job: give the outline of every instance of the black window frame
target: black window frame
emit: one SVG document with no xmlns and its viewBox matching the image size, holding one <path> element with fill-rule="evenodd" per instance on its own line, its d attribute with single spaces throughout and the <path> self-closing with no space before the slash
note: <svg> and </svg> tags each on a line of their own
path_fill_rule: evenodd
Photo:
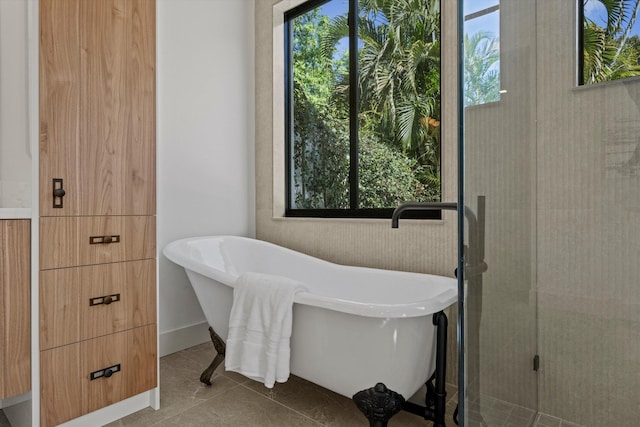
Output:
<svg viewBox="0 0 640 427">
<path fill-rule="evenodd" d="M 349 186 L 350 208 L 346 209 L 309 209 L 291 208 L 291 190 L 293 127 L 293 29 L 292 21 L 296 18 L 333 0 L 309 0 L 289 10 L 284 13 L 285 89 L 285 118 L 284 122 L 285 130 L 285 217 L 326 218 L 353 218 L 390 219 L 395 208 L 352 208 L 358 206 L 359 196 L 359 184 L 358 167 L 359 161 L 358 138 L 358 108 L 359 104 L 358 89 L 358 13 L 354 13 L 358 8 L 358 0 L 349 0 L 349 8 L 348 21 L 350 30 L 349 39 L 349 107 L 350 111 L 349 136 L 350 153 Z M 442 219 L 442 210 L 429 210 L 427 211 L 408 211 L 403 214 L 403 218 L 412 219 L 427 219 L 438 220 Z M 440 93 L 442 93 L 442 78 L 440 84 Z M 440 15 L 440 29 L 442 19 Z M 439 160 L 442 164 L 442 155 Z M 442 195 L 442 186 L 439 193 Z"/>
<path fill-rule="evenodd" d="M 584 10 L 584 0 L 578 0 L 578 15 L 577 13 L 578 27 L 577 35 L 578 39 L 578 80 L 577 82 L 578 86 L 586 86 L 584 80 L 584 17 L 585 19 Z"/>
</svg>

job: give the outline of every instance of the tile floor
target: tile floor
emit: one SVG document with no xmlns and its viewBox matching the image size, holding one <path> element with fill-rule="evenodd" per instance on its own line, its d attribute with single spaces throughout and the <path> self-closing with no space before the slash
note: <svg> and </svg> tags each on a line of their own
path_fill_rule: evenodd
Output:
<svg viewBox="0 0 640 427">
<path fill-rule="evenodd" d="M 270 391 L 261 384 L 234 373 L 225 372 L 221 366 L 215 373 L 211 388 L 199 383 L 200 372 L 211 362 L 214 352 L 212 344 L 206 343 L 161 358 L 161 408 L 157 411 L 147 408 L 108 425 L 108 427 L 176 426 L 185 427 L 243 427 L 247 426 L 310 427 L 326 426 L 337 427 L 366 427 L 369 423 L 349 399 L 294 376 L 286 383 L 277 385 Z M 512 427 L 580 427 L 556 418 L 545 415 L 495 399 L 481 397 L 482 421 L 477 410 L 478 402 L 470 402 L 470 426 Z M 433 424 L 409 413 L 401 412 L 391 419 L 388 427 L 429 427 Z M 457 394 L 454 386 L 448 384 L 447 426 L 455 426 L 451 417 L 457 401 Z M 4 414 L 0 410 L 0 427 L 11 427 Z"/>
<path fill-rule="evenodd" d="M 545 414 L 537 413 L 533 410 L 519 406 L 487 396 L 481 396 L 478 400 L 469 402 L 468 426 L 473 427 L 583 427 L 576 424 L 572 423 Z"/>
<path fill-rule="evenodd" d="M 583 427 L 581 426 L 549 415 L 543 414 L 538 414 L 534 427 Z"/>
<path fill-rule="evenodd" d="M 368 422 L 355 406 L 351 400 L 297 377 L 293 376 L 286 383 L 278 384 L 270 391 L 261 384 L 234 373 L 225 372 L 221 366 L 215 371 L 211 387 L 204 386 L 199 381 L 200 373 L 211 361 L 215 353 L 211 344 L 206 343 L 161 358 L 161 408 L 157 411 L 147 408 L 108 425 L 110 427 L 157 426 L 161 427 L 174 426 L 213 426 L 275 426 L 316 427 L 320 426 L 345 427 L 369 426 Z M 392 418 L 388 427 L 427 427 L 433 424 L 409 413 L 401 413 Z M 449 389 L 449 413 L 454 412 L 457 395 L 454 390 Z"/>
</svg>

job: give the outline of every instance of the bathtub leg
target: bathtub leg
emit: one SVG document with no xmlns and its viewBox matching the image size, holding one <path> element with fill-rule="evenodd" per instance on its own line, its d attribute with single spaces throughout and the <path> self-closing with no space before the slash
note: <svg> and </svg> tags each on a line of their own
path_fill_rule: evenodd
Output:
<svg viewBox="0 0 640 427">
<path fill-rule="evenodd" d="M 370 423 L 370 427 L 386 427 L 389 419 L 401 410 L 405 400 L 401 395 L 389 389 L 382 383 L 378 383 L 375 387 L 361 391 L 355 394 L 352 399 L 357 406 L 364 414 Z"/>
<path fill-rule="evenodd" d="M 209 366 L 203 372 L 200 377 L 200 381 L 206 385 L 211 386 L 211 378 L 216 368 L 221 364 L 224 359 L 226 350 L 226 345 L 222 338 L 216 334 L 212 327 L 209 327 L 210 336 L 217 354 Z"/>
<path fill-rule="evenodd" d="M 443 311 L 433 314 L 433 323 L 437 328 L 436 360 L 435 385 L 431 391 L 434 404 L 434 411 L 433 415 L 434 427 L 445 427 L 446 397 L 445 379 L 446 373 L 446 356 L 448 320 Z"/>
<path fill-rule="evenodd" d="M 434 373 L 426 382 L 426 386 L 425 407 L 411 402 L 406 402 L 402 408 L 406 411 L 422 417 L 426 420 L 433 421 L 435 427 L 445 427 L 446 397 L 445 379 L 446 369 L 446 345 L 448 320 L 443 311 L 433 314 L 433 323 L 436 327 L 436 369 Z"/>
</svg>

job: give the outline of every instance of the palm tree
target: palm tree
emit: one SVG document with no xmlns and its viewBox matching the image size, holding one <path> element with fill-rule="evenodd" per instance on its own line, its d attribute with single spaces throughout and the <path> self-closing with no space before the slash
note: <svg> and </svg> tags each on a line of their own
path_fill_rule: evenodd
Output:
<svg viewBox="0 0 640 427">
<path fill-rule="evenodd" d="M 601 26 L 585 15 L 583 25 L 583 84 L 593 83 L 640 75 L 640 66 L 638 62 L 638 52 L 628 41 L 632 29 L 635 23 L 640 5 L 640 0 L 583 0 L 583 8 L 589 1 L 596 1 L 602 4 L 607 12 L 607 21 L 606 26 Z"/>
<path fill-rule="evenodd" d="M 427 151 L 426 145 L 437 143 L 439 139 L 439 130 L 435 136 L 433 123 L 440 121 L 440 21 L 439 0 L 360 0 L 358 36 L 362 46 L 359 50 L 359 88 L 361 121 L 366 122 L 387 142 L 409 152 L 420 153 Z M 326 55 L 332 55 L 334 47 L 340 39 L 349 36 L 346 16 L 334 18 L 323 44 Z M 346 81 L 335 93 L 346 94 Z"/>
<path fill-rule="evenodd" d="M 492 33 L 486 32 L 478 32 L 469 37 L 468 33 L 464 35 L 464 48 L 465 52 L 464 67 L 464 100 L 465 106 L 477 105 L 499 100 L 500 78 L 499 73 L 494 66 L 500 60 L 499 41 Z"/>
<path fill-rule="evenodd" d="M 439 0 L 361 0 L 358 13 L 358 35 L 360 47 L 358 53 L 358 87 L 360 102 L 358 115 L 361 131 L 372 134 L 381 142 L 408 155 L 416 160 L 414 171 L 420 182 L 433 191 L 427 197 L 431 200 L 439 199 L 440 179 L 440 5 Z M 334 18 L 322 44 L 325 55 L 332 58 L 336 44 L 350 33 L 346 15 Z M 348 103 L 348 75 L 345 74 L 334 90 L 336 104 L 345 107 Z"/>
</svg>

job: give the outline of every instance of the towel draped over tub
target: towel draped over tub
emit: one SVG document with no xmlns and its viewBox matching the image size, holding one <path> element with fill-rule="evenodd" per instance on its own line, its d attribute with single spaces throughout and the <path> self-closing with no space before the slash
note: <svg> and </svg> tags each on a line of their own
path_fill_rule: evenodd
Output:
<svg viewBox="0 0 640 427">
<path fill-rule="evenodd" d="M 236 281 L 233 296 L 233 303 L 230 316 L 225 363 L 226 370 L 237 372 L 257 381 L 263 382 L 266 387 L 272 388 L 276 382 L 287 382 L 290 372 L 290 340 L 292 329 L 292 312 L 295 293 L 307 290 L 302 284 L 289 278 L 261 273 L 243 273 Z"/>
</svg>

